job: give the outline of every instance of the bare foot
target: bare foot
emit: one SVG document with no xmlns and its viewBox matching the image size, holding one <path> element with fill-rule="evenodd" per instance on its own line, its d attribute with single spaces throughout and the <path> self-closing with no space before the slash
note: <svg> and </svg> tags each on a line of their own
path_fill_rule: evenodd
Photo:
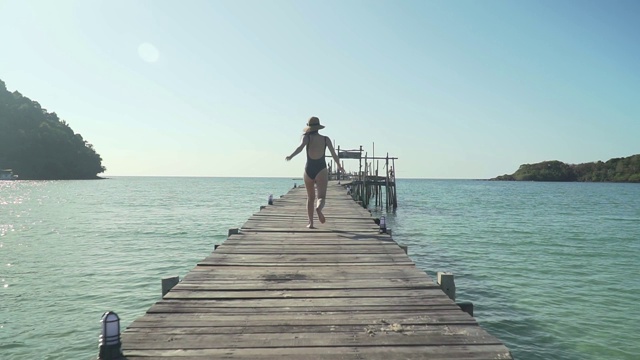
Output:
<svg viewBox="0 0 640 360">
<path fill-rule="evenodd" d="M 318 201 L 316 209 L 320 223 L 324 224 L 326 220 L 322 212 L 322 210 L 325 204 L 325 202 L 324 198 L 320 198 L 322 199 L 318 199 Z"/>
<path fill-rule="evenodd" d="M 317 213 L 320 223 L 324 224 L 326 220 L 320 208 L 316 208 Z"/>
</svg>

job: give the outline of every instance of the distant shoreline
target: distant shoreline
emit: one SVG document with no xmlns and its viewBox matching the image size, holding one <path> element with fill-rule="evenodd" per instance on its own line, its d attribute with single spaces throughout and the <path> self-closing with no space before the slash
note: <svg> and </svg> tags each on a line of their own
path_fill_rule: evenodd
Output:
<svg viewBox="0 0 640 360">
<path fill-rule="evenodd" d="M 522 164 L 517 171 L 512 174 L 505 174 L 488 180 L 493 181 L 534 181 L 557 182 L 601 182 L 624 183 L 640 183 L 640 154 L 622 158 L 614 158 L 604 162 L 600 161 L 580 164 L 567 164 L 556 160 L 543 162 L 532 164 Z"/>
</svg>

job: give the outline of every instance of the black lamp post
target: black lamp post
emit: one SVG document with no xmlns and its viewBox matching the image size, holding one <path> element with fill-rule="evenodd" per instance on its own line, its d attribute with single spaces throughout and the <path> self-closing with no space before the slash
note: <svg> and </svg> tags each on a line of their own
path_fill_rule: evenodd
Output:
<svg viewBox="0 0 640 360">
<path fill-rule="evenodd" d="M 99 359 L 104 360 L 111 360 L 120 359 L 124 356 L 121 351 L 120 326 L 120 320 L 117 314 L 111 311 L 106 311 L 101 318 L 101 334 L 99 340 Z"/>
</svg>

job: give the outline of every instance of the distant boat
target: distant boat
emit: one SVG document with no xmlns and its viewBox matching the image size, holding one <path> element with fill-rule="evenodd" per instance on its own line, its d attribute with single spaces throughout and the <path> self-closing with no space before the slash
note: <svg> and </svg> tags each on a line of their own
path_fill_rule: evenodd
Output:
<svg viewBox="0 0 640 360">
<path fill-rule="evenodd" d="M 18 175 L 14 175 L 12 171 L 12 169 L 0 169 L 0 180 L 14 180 L 18 179 Z"/>
</svg>

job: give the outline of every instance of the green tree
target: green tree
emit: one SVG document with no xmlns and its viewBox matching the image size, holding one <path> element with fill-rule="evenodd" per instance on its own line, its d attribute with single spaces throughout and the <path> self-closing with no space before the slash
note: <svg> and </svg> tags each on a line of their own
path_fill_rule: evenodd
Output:
<svg viewBox="0 0 640 360">
<path fill-rule="evenodd" d="M 514 174 L 510 175 L 506 174 L 495 178 L 494 180 L 544 181 L 574 181 L 597 182 L 640 182 L 640 154 L 624 158 L 615 158 L 611 159 L 606 162 L 599 161 L 574 165 L 570 165 L 556 160 L 543 162 L 534 164 L 522 164 Z"/>
<path fill-rule="evenodd" d="M 9 92 L 4 82 L 0 80 L 0 168 L 10 168 L 23 179 L 91 179 L 98 178 L 98 174 L 103 173 L 106 169 L 102 164 L 102 159 L 94 149 L 92 145 L 85 141 L 80 134 L 75 134 L 66 121 L 60 119 L 55 112 L 49 112 L 37 102 L 25 97 L 17 91 Z"/>
</svg>

